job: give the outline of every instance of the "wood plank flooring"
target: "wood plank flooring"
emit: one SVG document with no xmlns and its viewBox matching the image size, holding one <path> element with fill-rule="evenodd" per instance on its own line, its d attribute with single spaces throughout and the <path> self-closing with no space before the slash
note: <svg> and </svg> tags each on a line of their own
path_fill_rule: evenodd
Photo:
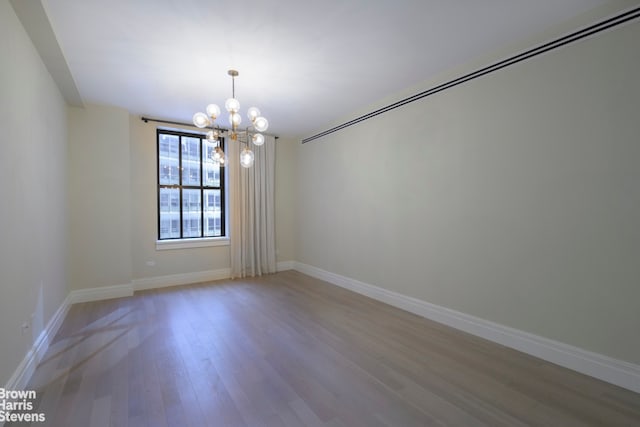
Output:
<svg viewBox="0 0 640 427">
<path fill-rule="evenodd" d="M 256 279 L 225 281 L 140 292 L 129 298 L 74 305 L 28 386 L 38 391 L 37 410 L 46 414 L 46 422 L 34 425 L 98 427 L 227 426 L 311 426 L 316 427 L 411 426 L 640 426 L 640 395 L 582 375 L 402 311 L 293 271 L 288 271 Z"/>
</svg>

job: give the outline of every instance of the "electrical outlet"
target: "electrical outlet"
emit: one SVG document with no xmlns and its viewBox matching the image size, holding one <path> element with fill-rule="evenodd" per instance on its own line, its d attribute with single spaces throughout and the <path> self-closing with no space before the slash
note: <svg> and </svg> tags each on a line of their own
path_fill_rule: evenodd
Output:
<svg viewBox="0 0 640 427">
<path fill-rule="evenodd" d="M 30 326 L 29 322 L 24 322 L 21 326 L 21 330 L 23 335 L 27 333 L 27 332 L 30 328 Z"/>
<path fill-rule="evenodd" d="M 153 267 L 153 266 L 157 265 L 156 264 L 154 260 L 148 260 L 150 261 L 146 261 L 146 265 L 149 266 Z"/>
</svg>

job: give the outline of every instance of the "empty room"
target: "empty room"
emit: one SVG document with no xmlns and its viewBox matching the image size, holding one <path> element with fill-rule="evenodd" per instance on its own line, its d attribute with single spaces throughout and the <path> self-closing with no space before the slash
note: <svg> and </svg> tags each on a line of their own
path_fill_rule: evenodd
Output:
<svg viewBox="0 0 640 427">
<path fill-rule="evenodd" d="M 640 0 L 459 0 L 238 1 L 176 0 L 0 0 L 0 426 L 120 427 L 219 426 L 407 427 L 411 426 L 640 426 Z"/>
</svg>

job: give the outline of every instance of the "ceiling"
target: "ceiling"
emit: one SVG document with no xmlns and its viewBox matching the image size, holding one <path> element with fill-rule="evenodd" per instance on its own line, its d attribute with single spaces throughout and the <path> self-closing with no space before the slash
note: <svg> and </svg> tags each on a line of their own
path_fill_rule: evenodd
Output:
<svg viewBox="0 0 640 427">
<path fill-rule="evenodd" d="M 119 106 L 135 114 L 190 123 L 193 114 L 213 102 L 222 106 L 231 93 L 231 79 L 227 74 L 227 69 L 234 68 L 241 72 L 236 81 L 236 94 L 244 111 L 253 104 L 270 120 L 269 132 L 283 136 L 302 137 L 327 127 L 341 118 L 351 118 L 356 110 L 482 57 L 533 38 L 546 30 L 597 7 L 616 2 L 600 0 L 339 0 L 310 1 L 296 0 L 240 0 L 235 2 L 208 0 L 43 0 L 42 6 L 82 102 Z"/>
</svg>

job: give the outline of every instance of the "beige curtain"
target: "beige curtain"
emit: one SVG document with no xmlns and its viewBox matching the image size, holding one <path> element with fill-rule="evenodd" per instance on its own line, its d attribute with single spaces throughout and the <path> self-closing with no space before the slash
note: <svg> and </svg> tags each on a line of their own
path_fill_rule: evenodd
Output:
<svg viewBox="0 0 640 427">
<path fill-rule="evenodd" d="M 229 171 L 229 219 L 231 259 L 231 278 L 239 278 L 250 276 L 256 276 L 276 272 L 274 201 L 275 173 L 275 138 L 271 136 L 265 136 L 265 143 L 259 147 L 250 145 L 256 159 L 252 168 L 243 168 L 240 164 L 239 160 L 242 144 L 228 140 L 226 149 L 228 157 Z"/>
</svg>

